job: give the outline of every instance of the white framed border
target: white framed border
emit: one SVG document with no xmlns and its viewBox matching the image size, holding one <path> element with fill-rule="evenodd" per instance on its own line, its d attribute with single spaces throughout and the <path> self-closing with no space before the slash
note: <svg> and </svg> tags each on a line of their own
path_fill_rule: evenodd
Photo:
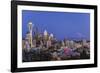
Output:
<svg viewBox="0 0 100 73">
<path fill-rule="evenodd" d="M 85 9 L 71 8 L 64 8 L 52 7 L 48 7 L 44 6 L 46 7 L 42 6 L 30 6 L 18 5 L 17 8 L 18 12 L 17 10 L 18 19 L 17 17 L 18 22 L 17 20 L 18 24 L 17 25 L 17 33 L 18 31 L 17 40 L 18 38 L 17 43 L 18 44 L 17 48 L 18 46 L 17 51 L 17 65 L 18 67 L 16 68 L 21 68 L 34 67 L 38 67 L 49 66 L 53 66 L 68 65 L 74 65 L 89 64 L 94 64 L 94 10 L 92 9 Z M 90 59 L 88 60 L 76 60 L 62 61 L 51 61 L 45 62 L 47 61 L 43 62 L 30 62 L 22 63 L 22 10 L 30 10 L 45 11 L 49 11 L 64 12 L 72 12 L 77 13 L 75 12 L 80 13 L 90 13 Z"/>
</svg>

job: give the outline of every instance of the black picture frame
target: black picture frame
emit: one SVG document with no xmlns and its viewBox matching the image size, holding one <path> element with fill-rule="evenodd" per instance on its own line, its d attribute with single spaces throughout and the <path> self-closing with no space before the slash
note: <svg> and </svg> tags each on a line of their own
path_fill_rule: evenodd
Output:
<svg viewBox="0 0 100 73">
<path fill-rule="evenodd" d="M 66 69 L 82 68 L 97 67 L 97 6 L 95 5 L 88 5 L 74 4 L 69 4 L 55 3 L 40 2 L 22 1 L 11 1 L 11 72 L 19 72 L 32 71 L 36 71 L 51 70 Z M 38 67 L 34 67 L 22 68 L 18 68 L 17 65 L 17 51 L 18 53 L 17 48 L 18 48 L 17 45 L 17 32 L 18 34 L 17 26 L 17 22 L 18 24 L 17 19 L 17 9 L 18 5 L 22 5 L 35 6 L 40 6 L 53 7 L 68 8 L 72 8 L 87 9 L 93 9 L 94 11 L 94 33 L 95 31 L 94 36 L 94 49 L 95 47 L 94 54 L 94 64 L 87 64 L 73 65 L 54 66 Z"/>
</svg>

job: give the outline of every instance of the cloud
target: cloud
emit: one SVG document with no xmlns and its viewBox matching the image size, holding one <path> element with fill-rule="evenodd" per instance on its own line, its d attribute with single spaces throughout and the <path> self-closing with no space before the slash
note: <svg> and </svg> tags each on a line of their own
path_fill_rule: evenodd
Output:
<svg viewBox="0 0 100 73">
<path fill-rule="evenodd" d="M 87 37 L 85 35 L 79 32 L 78 33 L 77 31 L 76 36 L 81 37 Z"/>
</svg>

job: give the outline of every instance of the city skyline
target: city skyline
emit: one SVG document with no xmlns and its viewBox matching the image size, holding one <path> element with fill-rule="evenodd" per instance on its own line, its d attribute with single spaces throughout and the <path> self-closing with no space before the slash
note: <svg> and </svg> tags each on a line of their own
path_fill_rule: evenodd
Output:
<svg viewBox="0 0 100 73">
<path fill-rule="evenodd" d="M 72 12 L 74 13 L 68 12 L 53 12 L 41 11 L 37 11 L 23 10 L 22 13 L 22 37 L 24 38 L 26 34 L 28 31 L 28 23 L 31 22 L 34 24 L 32 25 L 38 27 L 39 32 L 42 32 L 43 34 L 44 30 L 47 30 L 49 34 L 50 33 L 54 34 L 54 35 L 57 39 L 72 38 L 81 39 L 79 38 L 84 38 L 89 40 L 90 38 L 90 15 L 87 13 L 76 13 Z"/>
</svg>

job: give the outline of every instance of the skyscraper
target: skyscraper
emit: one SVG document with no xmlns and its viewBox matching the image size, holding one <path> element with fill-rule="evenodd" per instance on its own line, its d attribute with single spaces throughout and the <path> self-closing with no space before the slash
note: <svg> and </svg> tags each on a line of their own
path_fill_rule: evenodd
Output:
<svg viewBox="0 0 100 73">
<path fill-rule="evenodd" d="M 47 30 L 44 30 L 44 40 L 48 40 L 48 34 Z"/>
</svg>

